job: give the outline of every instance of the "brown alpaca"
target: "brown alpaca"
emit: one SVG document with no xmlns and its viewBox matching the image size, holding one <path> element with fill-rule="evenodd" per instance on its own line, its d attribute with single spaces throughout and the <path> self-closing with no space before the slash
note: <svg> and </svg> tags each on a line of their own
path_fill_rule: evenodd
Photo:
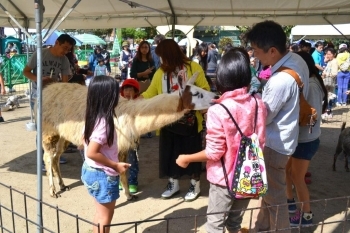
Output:
<svg viewBox="0 0 350 233">
<path fill-rule="evenodd" d="M 64 183 L 60 172 L 59 159 L 61 155 L 70 142 L 78 146 L 82 146 L 82 139 L 86 106 L 87 88 L 78 84 L 56 83 L 43 88 L 43 102 L 42 100 L 43 112 L 42 118 L 44 161 L 49 179 L 50 193 L 51 197 L 59 197 L 54 184 L 53 177 L 55 175 L 61 191 L 70 190 Z M 149 99 L 145 99 L 127 100 L 121 97 L 116 108 L 116 117 L 114 121 L 118 137 L 119 160 L 125 163 L 128 149 L 135 146 L 135 141 L 143 134 L 158 129 L 175 121 L 182 117 L 186 109 L 193 109 L 192 98 L 193 93 L 198 93 L 198 89 L 190 84 L 186 89 L 181 98 L 175 94 L 162 94 Z M 126 196 L 128 200 L 134 199 L 129 190 L 125 173 L 120 175 L 120 179 Z M 213 94 L 201 89 L 199 90 L 205 95 L 209 95 Z"/>
</svg>

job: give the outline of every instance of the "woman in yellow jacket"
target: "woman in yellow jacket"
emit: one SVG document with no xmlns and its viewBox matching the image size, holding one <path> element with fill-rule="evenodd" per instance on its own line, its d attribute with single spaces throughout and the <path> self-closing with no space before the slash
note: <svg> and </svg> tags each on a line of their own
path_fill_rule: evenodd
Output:
<svg viewBox="0 0 350 233">
<path fill-rule="evenodd" d="M 350 67 L 345 71 L 339 70 L 337 77 L 337 84 L 338 88 L 337 95 L 337 100 L 336 105 L 339 106 L 346 106 L 347 102 L 347 95 L 346 93 L 348 89 L 348 86 L 350 78 Z M 340 44 L 339 47 L 339 53 L 337 56 L 337 62 L 339 67 L 344 63 L 349 61 L 349 57 L 350 55 L 346 44 Z"/>
<path fill-rule="evenodd" d="M 160 131 L 159 154 L 159 172 L 161 178 L 166 177 L 170 179 L 165 191 L 161 194 L 162 198 L 169 198 L 180 191 L 178 179 L 185 174 L 191 177 L 189 190 L 185 196 L 185 201 L 191 201 L 196 199 L 200 193 L 200 181 L 201 163 L 192 163 L 186 168 L 179 167 L 176 163 L 177 157 L 181 154 L 190 154 L 198 152 L 202 150 L 201 138 L 202 124 L 203 119 L 200 111 L 192 111 L 179 120 L 186 124 L 176 123 L 163 127 Z M 160 67 L 156 72 L 149 87 L 142 95 L 145 98 L 150 98 L 163 93 L 172 93 L 180 88 L 184 88 L 185 83 L 191 78 L 194 73 L 199 72 L 195 85 L 206 90 L 211 90 L 205 77 L 204 72 L 200 65 L 190 60 L 180 49 L 177 43 L 171 39 L 165 39 L 157 46 L 155 52 L 160 58 Z"/>
</svg>

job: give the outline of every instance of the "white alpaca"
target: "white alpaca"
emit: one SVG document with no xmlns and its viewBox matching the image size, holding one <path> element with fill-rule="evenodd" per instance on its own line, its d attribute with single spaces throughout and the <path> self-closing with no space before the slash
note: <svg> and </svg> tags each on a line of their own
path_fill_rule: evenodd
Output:
<svg viewBox="0 0 350 233">
<path fill-rule="evenodd" d="M 58 197 L 59 195 L 56 190 L 53 179 L 53 175 L 56 177 L 61 191 L 70 190 L 64 183 L 60 172 L 59 159 L 61 155 L 70 142 L 78 146 L 82 145 L 82 138 L 85 116 L 87 88 L 78 84 L 56 83 L 43 88 L 43 99 L 42 103 L 43 107 L 42 123 L 43 135 L 44 161 L 49 179 L 50 193 L 51 197 Z M 184 92 L 183 97 L 190 92 L 193 97 L 189 103 L 184 103 L 183 98 L 180 98 L 179 93 L 175 94 L 162 94 L 149 99 L 145 99 L 127 100 L 121 97 L 116 109 L 115 127 L 117 131 L 118 138 L 119 160 L 125 162 L 128 149 L 134 146 L 135 141 L 143 134 L 158 129 L 175 121 L 182 117 L 186 110 L 183 109 L 201 109 L 208 108 L 211 100 L 214 96 L 214 94 L 189 84 L 188 90 Z M 125 174 L 121 174 L 121 181 L 123 185 L 125 194 L 129 200 L 133 198 L 127 187 L 127 180 Z M 178 112 L 179 102 L 185 105 Z M 194 82 L 196 76 L 195 74 L 191 81 Z"/>
</svg>

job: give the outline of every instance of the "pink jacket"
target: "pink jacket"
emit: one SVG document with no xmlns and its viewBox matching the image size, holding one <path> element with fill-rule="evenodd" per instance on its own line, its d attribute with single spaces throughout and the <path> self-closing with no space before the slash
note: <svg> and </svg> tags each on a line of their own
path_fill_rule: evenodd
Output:
<svg viewBox="0 0 350 233">
<path fill-rule="evenodd" d="M 207 125 L 206 147 L 205 151 L 208 159 L 206 167 L 207 167 L 207 178 L 210 183 L 219 185 L 226 186 L 225 180 L 220 158 L 224 157 L 225 164 L 228 177 L 232 176 L 234 160 L 235 160 L 241 137 L 230 117 L 224 108 L 220 104 L 215 104 L 208 109 L 206 127 Z M 256 103 L 253 97 L 247 93 L 247 88 L 236 89 L 236 90 L 224 93 L 219 99 L 215 100 L 215 102 L 224 104 L 230 111 L 243 133 L 248 136 L 253 133 L 255 111 L 256 107 Z M 258 102 L 258 115 L 257 119 L 256 132 L 259 138 L 260 145 L 263 148 L 265 144 L 265 134 L 267 110 L 260 96 L 256 94 L 255 96 Z"/>
</svg>

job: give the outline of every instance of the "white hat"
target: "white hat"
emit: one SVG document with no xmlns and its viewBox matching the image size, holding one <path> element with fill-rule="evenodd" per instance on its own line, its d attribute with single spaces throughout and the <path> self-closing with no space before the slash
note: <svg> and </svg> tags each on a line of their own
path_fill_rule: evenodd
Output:
<svg viewBox="0 0 350 233">
<path fill-rule="evenodd" d="M 343 43 L 344 44 L 340 44 L 339 47 L 339 49 L 343 48 L 347 48 L 347 45 Z"/>
</svg>

